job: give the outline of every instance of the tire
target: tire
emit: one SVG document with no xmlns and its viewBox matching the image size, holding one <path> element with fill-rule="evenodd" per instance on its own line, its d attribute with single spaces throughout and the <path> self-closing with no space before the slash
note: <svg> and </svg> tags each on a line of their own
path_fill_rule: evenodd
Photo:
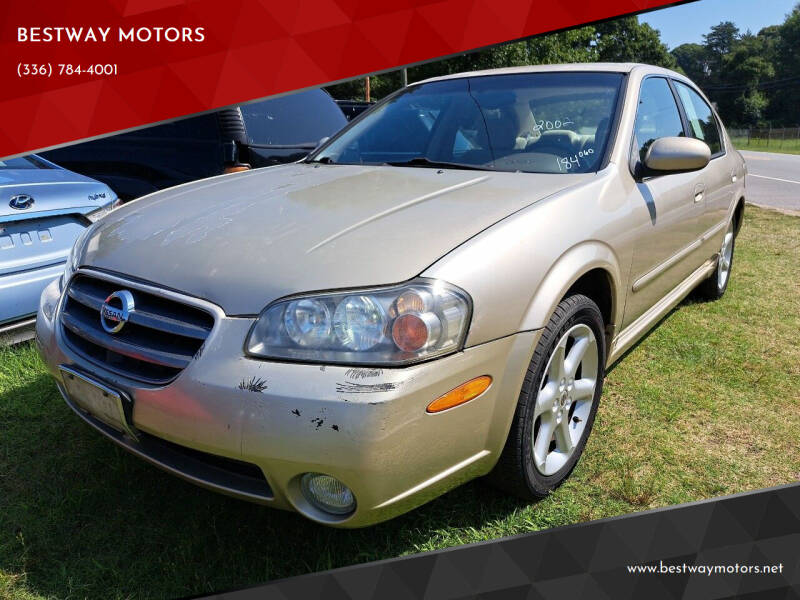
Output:
<svg viewBox="0 0 800 600">
<path fill-rule="evenodd" d="M 585 295 L 574 295 L 563 300 L 556 308 L 541 336 L 526 374 L 509 434 L 498 463 L 488 477 L 491 484 L 517 496 L 529 500 L 545 497 L 562 483 L 572 471 L 580 458 L 593 425 L 604 379 L 606 350 L 602 315 L 596 304 Z M 577 365 L 572 351 L 580 347 L 585 349 Z"/>
<path fill-rule="evenodd" d="M 695 295 L 702 300 L 711 301 L 717 300 L 722 297 L 727 289 L 732 269 L 735 245 L 735 227 L 734 222 L 732 219 L 725 233 L 717 262 L 717 266 L 711 276 L 699 284 L 695 291 Z"/>
</svg>

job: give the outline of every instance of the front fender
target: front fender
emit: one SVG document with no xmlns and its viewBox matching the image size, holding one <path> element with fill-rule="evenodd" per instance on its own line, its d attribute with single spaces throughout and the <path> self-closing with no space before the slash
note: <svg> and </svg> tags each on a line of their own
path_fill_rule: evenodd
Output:
<svg viewBox="0 0 800 600">
<path fill-rule="evenodd" d="M 557 305 L 575 283 L 584 275 L 595 269 L 601 269 L 609 279 L 612 324 L 621 322 L 624 303 L 617 301 L 617 292 L 621 278 L 619 261 L 611 247 L 601 241 L 591 240 L 574 246 L 562 254 L 549 270 L 532 296 L 524 315 L 520 327 L 521 331 L 544 328 Z"/>
<path fill-rule="evenodd" d="M 646 211 L 632 209 L 627 200 L 628 192 L 615 166 L 611 166 L 595 179 L 537 202 L 485 230 L 433 264 L 421 275 L 442 279 L 467 291 L 473 299 L 473 316 L 465 345 L 472 346 L 522 331 L 536 330 L 545 326 L 557 304 L 578 278 L 593 269 L 604 269 L 611 288 L 611 322 L 620 323 L 624 304 L 624 288 L 635 234 L 640 220 L 647 217 Z"/>
</svg>

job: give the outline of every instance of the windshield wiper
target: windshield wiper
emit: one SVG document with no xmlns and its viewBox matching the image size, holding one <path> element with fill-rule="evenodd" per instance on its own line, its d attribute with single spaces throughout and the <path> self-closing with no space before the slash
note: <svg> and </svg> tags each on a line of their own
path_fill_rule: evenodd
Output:
<svg viewBox="0 0 800 600">
<path fill-rule="evenodd" d="M 445 168 L 469 170 L 495 170 L 485 166 L 472 165 L 461 163 L 441 161 L 433 161 L 423 156 L 419 156 L 407 161 L 385 162 L 386 165 L 400 167 L 412 167 L 435 168 Z"/>
</svg>

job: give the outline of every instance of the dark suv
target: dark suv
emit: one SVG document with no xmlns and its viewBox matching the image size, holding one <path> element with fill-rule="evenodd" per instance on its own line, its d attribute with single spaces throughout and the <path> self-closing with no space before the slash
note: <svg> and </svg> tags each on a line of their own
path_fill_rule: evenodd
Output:
<svg viewBox="0 0 800 600">
<path fill-rule="evenodd" d="M 165 188 L 190 181 L 241 169 L 262 167 L 299 160 L 316 147 L 321 139 L 332 135 L 348 123 L 342 111 L 324 89 L 314 89 L 286 96 L 245 104 L 215 112 L 44 152 L 42 156 L 66 168 L 106 183 L 125 201 Z"/>
</svg>

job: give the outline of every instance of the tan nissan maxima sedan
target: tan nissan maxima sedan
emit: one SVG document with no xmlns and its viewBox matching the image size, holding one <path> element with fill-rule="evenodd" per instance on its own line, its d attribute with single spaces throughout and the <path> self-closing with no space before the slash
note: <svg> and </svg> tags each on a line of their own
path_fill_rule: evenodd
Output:
<svg viewBox="0 0 800 600">
<path fill-rule="evenodd" d="M 131 452 L 187 480 L 230 495 L 297 512 L 324 524 L 352 528 L 372 524 L 409 510 L 467 480 L 487 474 L 497 486 L 528 499 L 546 495 L 571 474 L 593 425 L 606 369 L 692 290 L 711 300 L 724 295 L 730 276 L 735 237 L 743 219 L 745 166 L 708 101 L 688 79 L 672 71 L 636 64 L 582 64 L 508 69 L 454 75 L 413 84 L 378 104 L 301 162 L 194 182 L 132 201 L 97 223 L 77 242 L 62 278 L 43 292 L 37 323 L 38 344 L 67 404 L 92 427 Z"/>
</svg>

